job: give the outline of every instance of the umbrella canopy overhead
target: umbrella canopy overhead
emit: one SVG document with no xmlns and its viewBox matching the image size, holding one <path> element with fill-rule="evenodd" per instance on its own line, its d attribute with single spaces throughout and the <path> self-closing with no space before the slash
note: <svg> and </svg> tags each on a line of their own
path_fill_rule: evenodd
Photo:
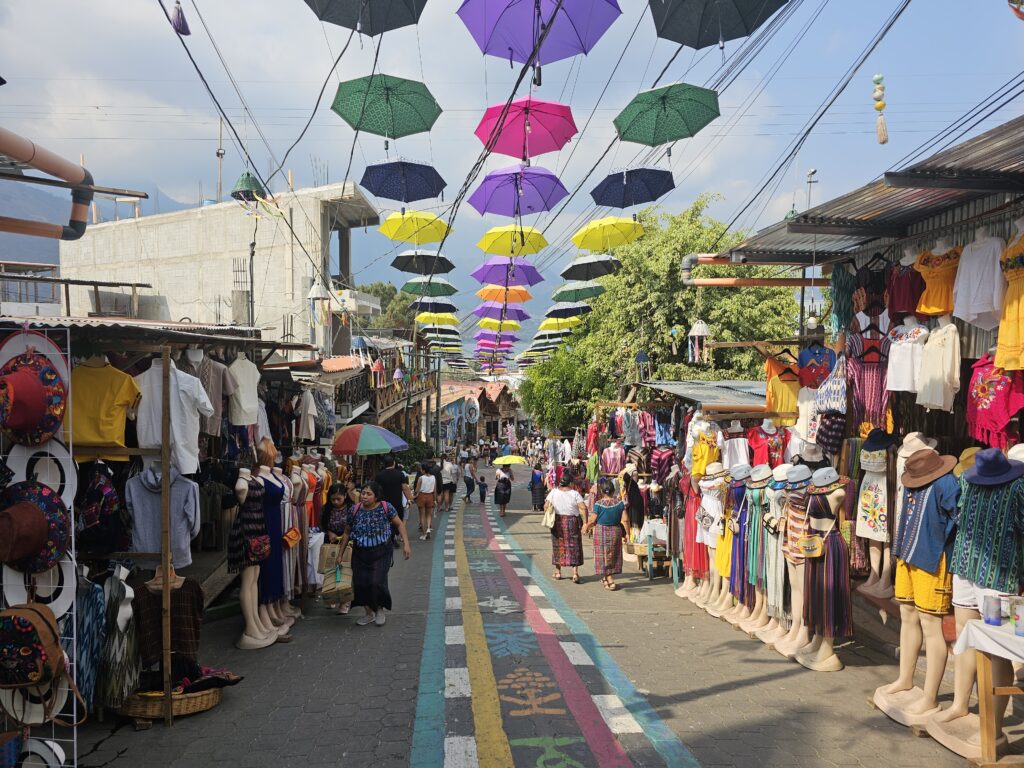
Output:
<svg viewBox="0 0 1024 768">
<path fill-rule="evenodd" d="M 672 190 L 675 186 L 671 171 L 654 168 L 636 168 L 610 174 L 591 191 L 591 196 L 597 205 L 616 208 L 625 208 L 655 201 Z"/>
<path fill-rule="evenodd" d="M 343 427 L 337 431 L 332 442 L 332 453 L 336 455 L 376 455 L 407 450 L 409 446 L 405 441 L 391 432 L 379 426 L 364 424 L 357 424 Z"/>
<path fill-rule="evenodd" d="M 504 341 L 515 342 L 520 340 L 520 337 L 510 332 L 500 332 L 483 329 L 476 332 L 473 336 L 474 340 L 499 341 Z"/>
<path fill-rule="evenodd" d="M 481 328 L 498 331 L 516 331 L 520 329 L 521 325 L 518 321 L 507 319 L 503 321 L 496 319 L 484 317 L 480 320 L 478 324 Z"/>
<path fill-rule="evenodd" d="M 416 211 L 408 211 L 404 213 L 395 212 L 389 215 L 377 230 L 390 239 L 420 245 L 442 241 L 450 231 L 447 224 L 434 214 Z"/>
<path fill-rule="evenodd" d="M 409 304 L 409 308 L 417 312 L 452 313 L 457 311 L 457 306 L 451 301 L 446 299 L 433 297 L 434 298 L 420 298 L 413 301 Z"/>
<path fill-rule="evenodd" d="M 473 271 L 470 275 L 479 282 L 515 286 L 531 286 L 542 282 L 543 278 L 535 267 L 524 259 L 510 259 L 500 256 L 494 256 Z"/>
<path fill-rule="evenodd" d="M 518 307 L 506 305 L 500 302 L 488 301 L 479 305 L 473 310 L 473 314 L 479 317 L 486 317 L 499 319 L 504 315 L 505 318 L 519 321 L 529 319 L 530 315 L 524 310 Z"/>
<path fill-rule="evenodd" d="M 621 267 L 621 262 L 613 256 L 606 254 L 592 254 L 577 257 L 560 273 L 565 280 L 591 280 L 617 272 Z"/>
<path fill-rule="evenodd" d="M 464 0 L 457 13 L 483 53 L 524 64 L 528 63 L 539 40 L 541 30 L 550 25 L 550 29 L 542 44 L 535 61 L 538 65 L 547 64 L 589 52 L 621 13 L 616 0 L 563 0 L 558 16 L 553 16 L 559 3 L 555 0 Z"/>
<path fill-rule="evenodd" d="M 446 279 L 428 273 L 427 275 L 413 278 L 406 282 L 400 290 L 414 295 L 430 297 L 449 296 L 457 293 L 458 289 Z"/>
<path fill-rule="evenodd" d="M 579 317 L 572 317 L 568 318 L 547 318 L 539 326 L 539 331 L 566 329 L 572 329 L 582 322 Z"/>
<path fill-rule="evenodd" d="M 519 303 L 528 301 L 532 298 L 532 294 L 525 288 L 518 286 L 511 286 L 507 288 L 501 285 L 485 285 L 475 293 L 481 299 L 485 301 L 503 301 L 507 303 Z"/>
<path fill-rule="evenodd" d="M 599 296 L 605 292 L 605 288 L 600 283 L 589 281 L 574 281 L 568 282 L 557 288 L 552 295 L 552 299 L 556 301 L 579 301 Z"/>
<path fill-rule="evenodd" d="M 426 337 L 453 337 L 457 339 L 462 337 L 458 330 L 447 326 L 430 325 L 426 325 L 420 329 L 420 334 Z"/>
<path fill-rule="evenodd" d="M 693 136 L 720 115 L 718 97 L 715 91 L 694 86 L 684 83 L 679 83 L 642 92 L 633 98 L 613 121 L 620 140 L 652 146 L 656 146 Z"/>
<path fill-rule="evenodd" d="M 335 24 L 371 36 L 418 23 L 426 0 L 305 0 L 307 4 L 321 21 Z"/>
<path fill-rule="evenodd" d="M 649 6 L 658 36 L 695 49 L 703 48 L 750 35 L 789 0 L 669 0 L 649 0 Z"/>
<path fill-rule="evenodd" d="M 469 202 L 481 215 L 489 213 L 513 217 L 551 210 L 560 201 L 566 197 L 568 193 L 563 184 L 552 171 L 538 166 L 515 165 L 490 172 L 469 198 Z"/>
<path fill-rule="evenodd" d="M 407 203 L 439 196 L 446 187 L 446 183 L 434 167 L 430 165 L 401 160 L 368 165 L 359 184 L 378 197 Z"/>
<path fill-rule="evenodd" d="M 515 224 L 490 228 L 476 245 L 486 253 L 501 256 L 522 256 L 536 254 L 549 244 L 541 232 L 533 227 Z"/>
<path fill-rule="evenodd" d="M 377 74 L 340 83 L 331 109 L 355 129 L 393 139 L 428 131 L 436 121 L 442 110 L 424 83 L 383 74 Z"/>
<path fill-rule="evenodd" d="M 459 324 L 459 320 L 454 313 L 421 312 L 415 316 L 415 322 L 420 324 L 429 325 L 456 326 Z"/>
<path fill-rule="evenodd" d="M 513 343 L 511 342 L 501 342 L 479 341 L 476 346 L 477 350 L 486 350 L 490 351 L 493 350 L 504 351 L 511 350 Z"/>
<path fill-rule="evenodd" d="M 403 272 L 427 276 L 419 279 L 438 281 L 437 277 L 432 276 L 451 272 L 454 268 L 454 264 L 446 257 L 435 251 L 416 249 L 403 251 L 391 262 L 393 267 Z M 430 214 L 422 214 L 426 217 Z"/>
<path fill-rule="evenodd" d="M 597 251 L 603 251 L 633 242 L 644 234 L 643 226 L 631 218 L 621 217 L 605 217 L 590 222 L 579 229 L 572 237 L 573 243 L 582 250 Z"/>
<path fill-rule="evenodd" d="M 559 150 L 578 132 L 570 107 L 566 105 L 525 97 L 512 102 L 504 118 L 505 104 L 489 106 L 474 133 L 486 146 L 493 136 L 497 134 L 492 148 L 494 152 L 525 160 L 545 153 Z"/>
<path fill-rule="evenodd" d="M 592 311 L 592 307 L 588 304 L 584 302 L 558 302 L 548 309 L 544 316 L 551 318 L 558 318 L 579 317 Z"/>
</svg>

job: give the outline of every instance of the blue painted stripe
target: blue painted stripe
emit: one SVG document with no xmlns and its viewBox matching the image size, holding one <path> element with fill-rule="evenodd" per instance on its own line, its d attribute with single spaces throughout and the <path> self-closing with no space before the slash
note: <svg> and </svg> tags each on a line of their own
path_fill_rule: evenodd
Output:
<svg viewBox="0 0 1024 768">
<path fill-rule="evenodd" d="M 420 674 L 410 764 L 411 768 L 444 768 L 444 739 L 446 731 L 444 690 L 444 666 L 445 658 L 444 635 L 444 623 L 445 609 L 443 543 L 442 538 L 433 541 L 433 547 L 428 606 L 423 650 L 420 665 Z M 435 525 L 438 531 L 445 530 L 447 515 Z"/>
<path fill-rule="evenodd" d="M 595 638 L 584 621 L 578 617 L 530 558 L 522 558 L 521 564 L 528 569 L 534 582 L 544 591 L 546 598 L 559 613 L 575 637 L 585 649 L 598 669 L 629 711 L 633 715 L 656 750 L 671 768 L 700 768 L 700 764 L 694 755 L 659 717 L 643 695 L 638 691 L 618 665 Z M 507 542 L 520 554 L 525 553 L 510 533 L 503 519 L 498 518 L 498 524 Z"/>
</svg>

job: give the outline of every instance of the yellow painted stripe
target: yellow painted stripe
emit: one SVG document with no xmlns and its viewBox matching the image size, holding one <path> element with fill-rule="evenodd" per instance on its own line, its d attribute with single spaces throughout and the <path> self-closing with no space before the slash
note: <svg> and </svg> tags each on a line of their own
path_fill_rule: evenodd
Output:
<svg viewBox="0 0 1024 768">
<path fill-rule="evenodd" d="M 472 694 L 472 708 L 474 719 L 478 760 L 481 768 L 513 768 L 513 761 L 508 739 L 503 728 L 501 710 L 497 687 L 474 587 L 468 565 L 463 536 L 464 503 L 460 502 L 457 510 L 455 539 L 456 561 L 462 604 L 462 613 L 466 645 L 467 664 Z"/>
</svg>

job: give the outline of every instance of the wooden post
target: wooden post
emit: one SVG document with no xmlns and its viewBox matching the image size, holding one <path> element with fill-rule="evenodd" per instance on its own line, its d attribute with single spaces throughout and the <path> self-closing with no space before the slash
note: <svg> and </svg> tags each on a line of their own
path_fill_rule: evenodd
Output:
<svg viewBox="0 0 1024 768">
<path fill-rule="evenodd" d="M 66 316 L 71 317 L 70 288 L 70 284 L 65 282 L 64 285 L 64 293 L 66 308 Z"/>
<path fill-rule="evenodd" d="M 161 455 L 161 515 L 162 625 L 162 646 L 164 705 L 164 714 L 165 724 L 169 726 L 173 723 L 172 679 L 171 660 L 171 577 L 170 510 L 170 394 L 171 362 L 169 346 L 163 346 L 161 353 L 162 372 Z"/>
</svg>

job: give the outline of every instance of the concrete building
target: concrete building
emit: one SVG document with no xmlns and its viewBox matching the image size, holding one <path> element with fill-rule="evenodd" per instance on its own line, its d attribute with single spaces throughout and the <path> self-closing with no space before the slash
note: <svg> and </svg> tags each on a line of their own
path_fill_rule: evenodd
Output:
<svg viewBox="0 0 1024 768">
<path fill-rule="evenodd" d="M 330 294 L 333 252 L 338 255 L 340 283 L 351 284 L 351 229 L 379 224 L 378 212 L 353 182 L 277 194 L 278 209 L 263 206 L 255 213 L 234 200 L 170 213 L 91 225 L 81 240 L 60 243 L 61 275 L 66 278 L 150 283 L 154 288 L 139 297 L 137 316 L 143 319 L 248 324 L 251 301 L 254 325 L 264 329 L 263 338 L 315 343 L 326 354 L 349 354 L 350 329 L 333 314 L 342 309 L 339 296 Z M 97 312 L 96 301 L 101 300 L 103 314 L 133 315 L 130 296 L 118 290 L 99 291 L 73 286 L 70 291 L 70 315 L 86 316 Z"/>
<path fill-rule="evenodd" d="M 376 317 L 380 315 L 382 311 L 381 303 L 379 298 L 367 293 L 352 289 L 343 289 L 338 292 L 341 306 L 343 310 L 362 319 Z"/>
</svg>

